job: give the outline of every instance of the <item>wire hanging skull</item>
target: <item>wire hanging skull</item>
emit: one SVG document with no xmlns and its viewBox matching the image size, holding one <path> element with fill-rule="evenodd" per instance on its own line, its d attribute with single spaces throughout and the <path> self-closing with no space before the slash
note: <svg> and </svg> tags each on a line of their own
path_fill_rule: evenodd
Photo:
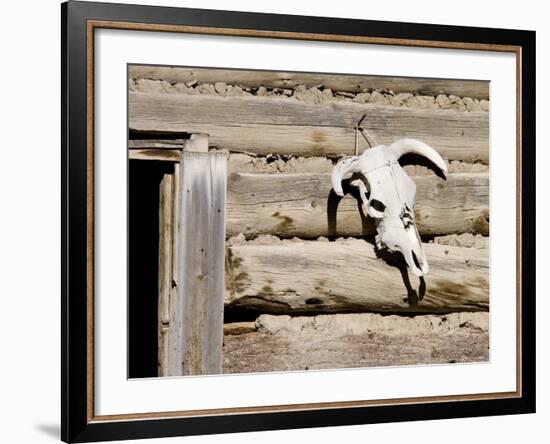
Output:
<svg viewBox="0 0 550 444">
<path fill-rule="evenodd" d="M 444 173 L 447 173 L 447 164 L 433 148 L 423 142 L 413 139 L 401 139 L 390 145 L 378 145 L 366 150 L 360 155 L 343 158 L 335 165 L 332 174 L 332 186 L 335 193 L 339 196 L 343 197 L 342 180 L 351 179 L 350 184 L 358 188 L 363 212 L 374 218 L 377 232 L 375 239 L 377 248 L 401 253 L 412 272 L 419 277 L 429 273 L 429 267 L 414 219 L 414 209 L 416 193 L 416 184 L 407 174 L 398 162 L 401 156 L 412 153 L 425 157 Z"/>
</svg>

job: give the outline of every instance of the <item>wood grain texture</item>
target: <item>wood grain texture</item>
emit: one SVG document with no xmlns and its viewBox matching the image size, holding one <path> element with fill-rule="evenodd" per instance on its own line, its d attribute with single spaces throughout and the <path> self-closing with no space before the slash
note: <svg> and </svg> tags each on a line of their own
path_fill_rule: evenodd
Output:
<svg viewBox="0 0 550 444">
<path fill-rule="evenodd" d="M 181 163 L 174 163 L 172 205 L 172 243 L 171 247 L 172 261 L 172 278 L 170 290 L 170 315 L 168 337 L 168 342 L 167 361 L 163 372 L 165 376 L 169 376 L 171 371 L 180 371 L 181 366 L 178 366 L 174 359 L 174 351 L 178 349 L 178 345 L 175 341 L 180 337 L 176 330 L 177 325 L 173 320 L 178 312 L 176 314 L 177 302 L 179 299 L 179 295 L 178 291 L 180 287 L 179 265 L 180 261 L 178 255 L 180 243 L 179 239 L 180 225 L 180 203 L 181 173 Z"/>
<path fill-rule="evenodd" d="M 435 95 L 442 94 L 485 99 L 489 98 L 489 83 L 484 81 L 397 77 L 309 73 L 243 70 L 215 69 L 150 66 L 130 65 L 129 70 L 129 77 L 136 79 L 142 78 L 157 80 L 164 80 L 171 83 L 186 83 L 196 81 L 202 83 L 212 83 L 221 82 L 255 88 L 262 86 L 273 88 L 293 88 L 299 85 L 311 86 L 316 85 L 322 85 L 335 91 L 357 93 L 369 90 L 391 90 L 397 93 L 404 92 L 427 95 Z"/>
<path fill-rule="evenodd" d="M 162 161 L 179 162 L 181 155 L 181 150 L 175 149 L 130 149 L 129 152 L 129 160 L 155 160 Z"/>
<path fill-rule="evenodd" d="M 330 174 L 275 174 L 231 173 L 228 180 L 227 232 L 229 236 L 242 232 L 249 237 L 261 234 L 270 234 L 285 238 L 298 237 L 311 239 L 321 236 L 361 236 L 375 233 L 372 218 L 365 218 L 356 197 L 350 194 L 340 200 L 331 190 Z M 429 235 L 471 232 L 487 235 L 489 231 L 489 175 L 485 173 L 465 173 L 461 174 L 448 174 L 446 181 L 434 175 L 414 177 L 417 187 L 415 213 L 416 221 L 420 234 Z"/>
<path fill-rule="evenodd" d="M 177 138 L 176 139 L 170 138 L 163 138 L 159 137 L 158 139 L 130 139 L 128 142 L 128 146 L 129 150 L 140 150 L 145 149 L 149 150 L 158 149 L 168 149 L 181 150 L 185 145 L 189 139 Z"/>
<path fill-rule="evenodd" d="M 226 305 L 232 308 L 245 308 L 267 313 L 289 314 L 358 311 L 385 313 L 443 313 L 459 311 L 486 311 L 489 307 L 489 262 L 486 250 L 424 244 L 430 268 L 425 281 L 425 295 L 421 298 L 423 291 L 419 282 L 411 273 L 410 281 L 407 272 L 402 273 L 399 267 L 403 262 L 401 257 L 397 255 L 393 258 L 395 265 L 391 265 L 376 256 L 373 246 L 365 241 L 354 239 L 334 242 L 304 241 L 286 241 L 271 245 L 249 243 L 229 246 L 226 252 Z"/>
<path fill-rule="evenodd" d="M 170 316 L 170 293 L 172 281 L 172 244 L 173 226 L 172 228 L 173 217 L 172 213 L 173 207 L 173 174 L 165 174 L 162 179 L 159 188 L 159 239 L 158 272 L 158 376 L 164 376 L 168 365 L 168 336 Z"/>
<path fill-rule="evenodd" d="M 275 153 L 308 156 L 335 156 L 353 153 L 355 140 L 353 127 L 365 112 L 367 117 L 363 125 L 378 143 L 390 143 L 405 136 L 420 139 L 436 148 L 443 156 L 450 160 L 479 161 L 487 163 L 489 159 L 489 129 L 487 112 L 464 112 L 444 110 L 427 110 L 354 103 L 307 104 L 292 98 L 268 97 L 233 97 L 229 98 L 204 95 L 165 94 L 129 92 L 129 124 L 131 130 L 148 132 L 205 133 L 210 135 L 210 146 L 231 151 L 265 154 Z"/>
<path fill-rule="evenodd" d="M 181 151 L 208 152 L 209 146 L 209 139 L 207 134 L 193 134 L 187 139 L 135 139 L 129 140 L 128 145 L 129 151 L 128 155 L 130 160 L 155 160 L 175 162 L 181 162 Z"/>
<path fill-rule="evenodd" d="M 177 299 L 172 302 L 173 309 L 170 321 L 170 332 L 173 337 L 170 342 L 169 371 L 170 376 L 183 375 L 217 374 L 222 372 L 224 265 L 226 173 L 226 155 L 219 153 L 183 152 L 181 165 L 178 240 L 178 281 Z"/>
</svg>

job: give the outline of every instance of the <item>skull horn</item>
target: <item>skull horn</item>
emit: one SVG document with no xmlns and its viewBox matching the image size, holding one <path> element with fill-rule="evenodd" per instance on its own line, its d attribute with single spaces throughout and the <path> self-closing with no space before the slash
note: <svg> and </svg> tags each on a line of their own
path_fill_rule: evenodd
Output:
<svg viewBox="0 0 550 444">
<path fill-rule="evenodd" d="M 336 194 L 341 197 L 345 195 L 344 194 L 341 184 L 343 180 L 348 179 L 355 173 L 361 173 L 360 162 L 360 156 L 350 156 L 339 161 L 335 166 L 332 173 L 331 180 L 333 189 Z"/>
<path fill-rule="evenodd" d="M 426 158 L 435 164 L 443 173 L 447 173 L 447 164 L 435 149 L 423 142 L 415 139 L 405 138 L 397 141 L 388 146 L 387 149 L 394 154 L 397 159 L 406 154 L 411 153 L 417 154 Z"/>
</svg>

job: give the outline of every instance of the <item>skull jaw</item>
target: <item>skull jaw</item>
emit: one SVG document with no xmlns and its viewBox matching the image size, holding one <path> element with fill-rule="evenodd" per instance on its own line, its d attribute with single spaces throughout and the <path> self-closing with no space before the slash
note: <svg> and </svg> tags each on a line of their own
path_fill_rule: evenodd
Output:
<svg viewBox="0 0 550 444">
<path fill-rule="evenodd" d="M 412 249 L 406 252 L 401 251 L 409 268 L 416 276 L 421 277 L 425 275 L 429 272 L 429 265 L 425 260 L 420 264 L 418 259 L 418 255 Z"/>
<path fill-rule="evenodd" d="M 412 225 L 407 228 L 397 227 L 386 228 L 384 224 L 380 223 L 377 227 L 378 234 L 375 239 L 377 248 L 387 250 L 391 252 L 400 252 L 402 255 L 409 269 L 418 277 L 422 277 L 429 273 L 429 267 L 420 239 L 416 226 Z"/>
</svg>

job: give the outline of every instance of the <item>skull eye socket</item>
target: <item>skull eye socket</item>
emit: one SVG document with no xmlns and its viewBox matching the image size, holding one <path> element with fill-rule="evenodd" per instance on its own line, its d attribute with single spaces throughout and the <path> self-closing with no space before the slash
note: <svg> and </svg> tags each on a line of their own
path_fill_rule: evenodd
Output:
<svg viewBox="0 0 550 444">
<path fill-rule="evenodd" d="M 373 199 L 369 201 L 369 205 L 375 210 L 378 212 L 383 213 L 386 207 L 385 206 L 382 202 L 376 199 Z"/>
</svg>

